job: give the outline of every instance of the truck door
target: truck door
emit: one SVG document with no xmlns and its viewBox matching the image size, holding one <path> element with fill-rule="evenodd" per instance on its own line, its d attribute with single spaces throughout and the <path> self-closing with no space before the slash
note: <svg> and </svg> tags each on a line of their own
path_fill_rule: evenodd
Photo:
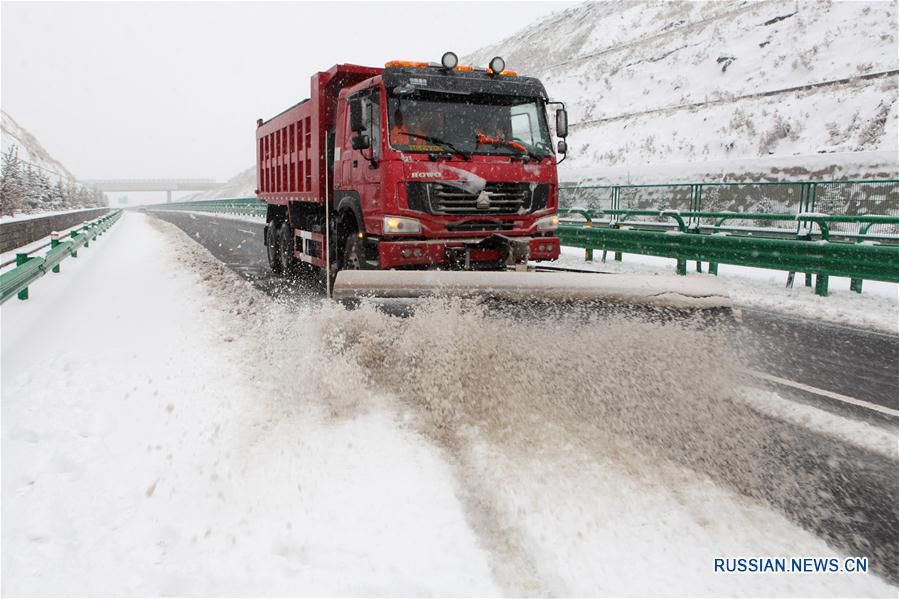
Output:
<svg viewBox="0 0 899 599">
<path fill-rule="evenodd" d="M 379 87 L 374 87 L 358 93 L 362 100 L 363 116 L 365 127 L 365 132 L 371 139 L 371 148 L 364 150 L 353 150 L 353 159 L 350 166 L 352 173 L 351 177 L 360 195 L 362 213 L 367 221 L 371 219 L 371 226 L 365 226 L 366 230 L 371 230 L 383 210 L 380 203 L 381 171 L 380 166 L 382 137 L 381 133 L 380 100 Z"/>
</svg>

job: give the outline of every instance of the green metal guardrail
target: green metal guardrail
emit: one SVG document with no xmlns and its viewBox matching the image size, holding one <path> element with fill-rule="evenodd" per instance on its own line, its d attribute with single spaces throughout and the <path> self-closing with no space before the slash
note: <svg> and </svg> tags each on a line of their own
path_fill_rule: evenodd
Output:
<svg viewBox="0 0 899 599">
<path fill-rule="evenodd" d="M 255 198 L 230 198 L 217 200 L 202 200 L 182 202 L 175 202 L 155 205 L 144 207 L 149 210 L 174 210 L 197 211 L 250 216 L 266 216 L 267 204 Z"/>
<path fill-rule="evenodd" d="M 21 301 L 29 298 L 29 285 L 50 271 L 56 273 L 60 272 L 60 264 L 67 256 L 76 257 L 80 247 L 89 247 L 90 242 L 110 228 L 121 216 L 121 211 L 117 210 L 70 232 L 68 239 L 51 239 L 51 248 L 43 257 L 30 256 L 26 253 L 16 254 L 16 267 L 0 275 L 0 305 L 16 294 Z"/>
<path fill-rule="evenodd" d="M 796 231 L 798 222 L 770 221 L 753 216 L 759 214 L 792 214 L 819 213 L 831 216 L 850 216 L 855 217 L 875 215 L 899 217 L 899 179 L 870 180 L 773 182 L 701 183 L 597 186 L 562 184 L 559 191 L 560 207 L 587 209 L 596 214 L 613 210 L 640 211 L 666 211 L 726 213 L 730 229 L 734 231 L 771 233 Z M 899 244 L 899 225 L 889 222 L 871 224 L 868 229 L 861 231 L 862 224 L 847 220 L 834 223 L 829 232 L 832 237 L 850 238 L 862 234 L 868 239 L 878 236 L 881 241 Z M 693 224 L 701 227 L 716 227 L 713 217 L 697 217 Z M 657 222 L 651 215 L 634 217 L 636 221 L 646 223 Z"/>
<path fill-rule="evenodd" d="M 585 248 L 585 259 L 593 260 L 592 250 L 613 251 L 619 261 L 622 253 L 644 254 L 677 259 L 677 274 L 685 275 L 687 260 L 695 260 L 700 271 L 702 262 L 709 262 L 709 272 L 716 275 L 718 263 L 789 271 L 788 286 L 792 285 L 794 272 L 806 272 L 806 284 L 811 285 L 811 274 L 817 275 L 815 290 L 818 295 L 827 296 L 829 276 L 850 277 L 852 291 L 861 292 L 864 279 L 899 283 L 899 245 L 884 243 L 867 238 L 866 234 L 875 225 L 899 226 L 899 216 L 838 216 L 813 213 L 803 214 L 730 213 L 726 212 L 607 209 L 610 220 L 597 227 L 592 210 L 570 209 L 566 213 L 580 215 L 585 220 L 579 224 L 562 223 L 557 231 L 564 245 Z M 719 225 L 734 217 L 774 222 L 791 222 L 796 231 L 793 238 L 765 235 L 754 229 L 748 234 L 736 234 L 698 226 L 699 219 L 712 219 Z M 831 241 L 831 226 L 842 223 L 860 224 L 864 233 L 856 235 L 854 241 Z M 655 221 L 640 223 L 640 229 L 625 224 L 630 217 L 652 217 Z M 815 235 L 807 224 L 816 224 L 821 231 Z M 676 223 L 674 229 L 663 225 L 666 220 Z M 662 231 L 649 227 L 661 223 Z"/>
<path fill-rule="evenodd" d="M 580 227 L 597 230 L 588 246 L 582 233 L 574 240 L 572 224 L 562 224 L 563 243 L 584 247 L 587 260 L 593 260 L 593 249 L 615 252 L 615 260 L 621 260 L 622 253 L 635 253 L 677 258 L 677 273 L 686 274 L 686 260 L 696 260 L 700 249 L 720 245 L 762 254 L 765 242 L 759 240 L 827 243 L 843 241 L 877 247 L 874 253 L 890 256 L 894 265 L 897 258 L 890 248 L 899 248 L 899 179 L 877 180 L 705 183 L 596 186 L 563 184 L 560 188 L 560 205 L 587 219 Z M 802 251 L 782 246 L 779 261 L 754 261 L 738 256 L 725 256 L 721 261 L 709 260 L 710 272 L 717 273 L 717 262 L 788 270 L 787 286 L 792 286 L 795 272 L 806 272 L 806 285 L 811 286 L 811 273 L 818 273 L 817 293 L 827 295 L 828 275 L 837 275 L 836 269 L 827 270 L 809 254 L 804 260 L 792 261 L 782 253 Z M 663 249 L 648 242 L 647 233 L 665 234 L 675 232 L 719 237 L 728 236 L 726 241 L 700 241 L 695 235 L 660 254 L 652 253 Z M 894 282 L 894 271 L 888 263 L 881 268 L 872 263 L 856 265 L 859 272 L 867 267 L 868 276 L 852 277 L 851 289 L 861 292 L 863 278 Z M 853 252 L 839 244 L 826 251 L 830 255 L 849 256 Z M 843 264 L 839 272 L 846 273 L 848 265 Z M 699 258 L 696 269 L 701 271 L 701 262 Z M 853 259 L 865 259 L 855 253 Z"/>
</svg>

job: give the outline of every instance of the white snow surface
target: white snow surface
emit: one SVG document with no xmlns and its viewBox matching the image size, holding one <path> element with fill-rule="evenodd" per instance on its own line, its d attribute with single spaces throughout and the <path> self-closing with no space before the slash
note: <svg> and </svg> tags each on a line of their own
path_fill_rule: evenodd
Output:
<svg viewBox="0 0 899 599">
<path fill-rule="evenodd" d="M 830 556 L 840 553 L 771 510 L 714 483 L 710 477 L 663 460 L 622 454 L 627 445 L 612 444 L 610 454 L 598 454 L 539 419 L 540 407 L 529 394 L 506 393 L 477 408 L 471 390 L 490 381 L 530 381 L 534 370 L 498 369 L 490 322 L 449 310 L 396 322 L 365 307 L 349 313 L 332 304 L 274 302 L 235 276 L 171 226 L 130 212 L 80 260 L 65 262 L 64 273 L 37 281 L 27 302 L 10 301 L 2 307 L 2 594 L 7 595 L 630 595 L 895 596 L 896 590 L 874 575 L 713 575 L 712 558 L 725 555 Z M 548 346 L 547 367 L 583 364 L 583 348 Z M 473 345 L 471 363 L 452 344 L 486 328 L 484 349 Z M 414 359 L 428 350 L 455 359 L 423 369 Z M 457 422 L 455 410 L 484 409 L 482 424 Z M 701 379 L 682 397 L 694 397 L 708 379 Z M 520 419 L 505 408 L 510 401 L 522 406 Z M 536 373 L 548 390 L 560 383 Z M 446 418 L 436 430 L 426 425 L 434 418 Z M 588 327 L 575 330 L 584 335 L 604 334 Z M 484 368 L 459 374 L 457 365 Z M 407 372 L 393 366 L 396 359 L 408 364 Z M 514 417 L 497 428 L 496 416 Z M 550 341 L 539 326 L 532 334 Z"/>
<path fill-rule="evenodd" d="M 0 217 L 0 224 L 11 222 L 18 222 L 46 217 L 83 211 L 95 210 L 103 207 L 94 207 L 96 208 L 77 209 L 54 211 L 45 211 L 30 213 L 20 213 L 13 215 Z"/>
<path fill-rule="evenodd" d="M 266 224 L 266 216 L 233 214 L 195 210 L 176 210 L 176 212 L 185 213 L 189 214 L 193 217 L 198 217 L 209 218 L 210 216 L 217 218 L 255 223 L 260 224 Z M 154 208 L 153 211 L 165 211 L 165 208 Z"/>
<path fill-rule="evenodd" d="M 495 594 L 483 550 L 479 548 L 454 495 L 454 481 L 438 452 L 398 425 L 389 413 L 378 411 L 343 422 L 330 422 L 300 386 L 287 404 L 273 392 L 255 366 L 266 357 L 241 353 L 227 319 L 216 313 L 197 275 L 178 268 L 171 248 L 144 216 L 129 213 L 96 248 L 62 276 L 34 284 L 29 302 L 3 305 L 3 595 L 111 595 L 398 594 Z"/>
<path fill-rule="evenodd" d="M 899 428 L 872 424 L 843 417 L 810 405 L 786 400 L 775 392 L 766 392 L 755 389 L 744 391 L 745 401 L 762 412 L 816 431 L 837 436 L 847 442 L 880 454 L 891 459 L 899 459 Z"/>
<path fill-rule="evenodd" d="M 899 284 L 874 281 L 863 281 L 863 293 L 858 294 L 849 290 L 850 279 L 842 277 L 831 277 L 829 283 L 829 296 L 821 297 L 814 294 L 814 287 L 804 287 L 804 276 L 801 272 L 796 275 L 793 289 L 785 288 L 787 273 L 782 271 L 720 264 L 718 268 L 718 277 L 735 305 L 781 313 L 801 318 L 876 330 L 899 335 Z M 614 261 L 612 251 L 608 254 L 606 263 L 601 262 L 602 251 L 594 250 L 594 261 L 586 262 L 584 249 L 563 246 L 561 258 L 550 265 L 615 273 L 631 273 L 669 275 L 675 270 L 675 259 L 625 253 L 621 262 Z M 695 262 L 688 262 L 688 278 L 712 278 L 711 274 L 695 272 Z M 703 262 L 703 269 L 707 270 L 708 264 Z"/>
</svg>

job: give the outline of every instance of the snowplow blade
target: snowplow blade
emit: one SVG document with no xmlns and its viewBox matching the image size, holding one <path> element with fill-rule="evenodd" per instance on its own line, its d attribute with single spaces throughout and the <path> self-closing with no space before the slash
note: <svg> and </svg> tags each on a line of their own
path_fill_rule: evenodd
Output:
<svg viewBox="0 0 899 599">
<path fill-rule="evenodd" d="M 452 297 L 485 298 L 518 302 L 588 302 L 692 311 L 703 310 L 730 310 L 731 304 L 728 294 L 717 279 L 710 277 L 685 277 L 681 276 L 554 272 L 421 271 L 346 270 L 338 272 L 333 288 L 333 298 L 340 301 L 351 302 L 365 298 L 384 299 L 419 299 L 429 297 Z"/>
</svg>

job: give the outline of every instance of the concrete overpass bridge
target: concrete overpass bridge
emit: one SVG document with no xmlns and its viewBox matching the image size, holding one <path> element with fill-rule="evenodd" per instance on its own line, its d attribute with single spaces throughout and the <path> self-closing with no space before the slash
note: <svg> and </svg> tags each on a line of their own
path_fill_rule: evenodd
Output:
<svg viewBox="0 0 899 599">
<path fill-rule="evenodd" d="M 104 192 L 122 192 L 165 191 L 167 195 L 167 202 L 172 202 L 172 193 L 178 191 L 204 191 L 216 188 L 223 183 L 210 179 L 136 179 L 101 179 L 85 180 L 80 182 L 96 188 Z"/>
</svg>

